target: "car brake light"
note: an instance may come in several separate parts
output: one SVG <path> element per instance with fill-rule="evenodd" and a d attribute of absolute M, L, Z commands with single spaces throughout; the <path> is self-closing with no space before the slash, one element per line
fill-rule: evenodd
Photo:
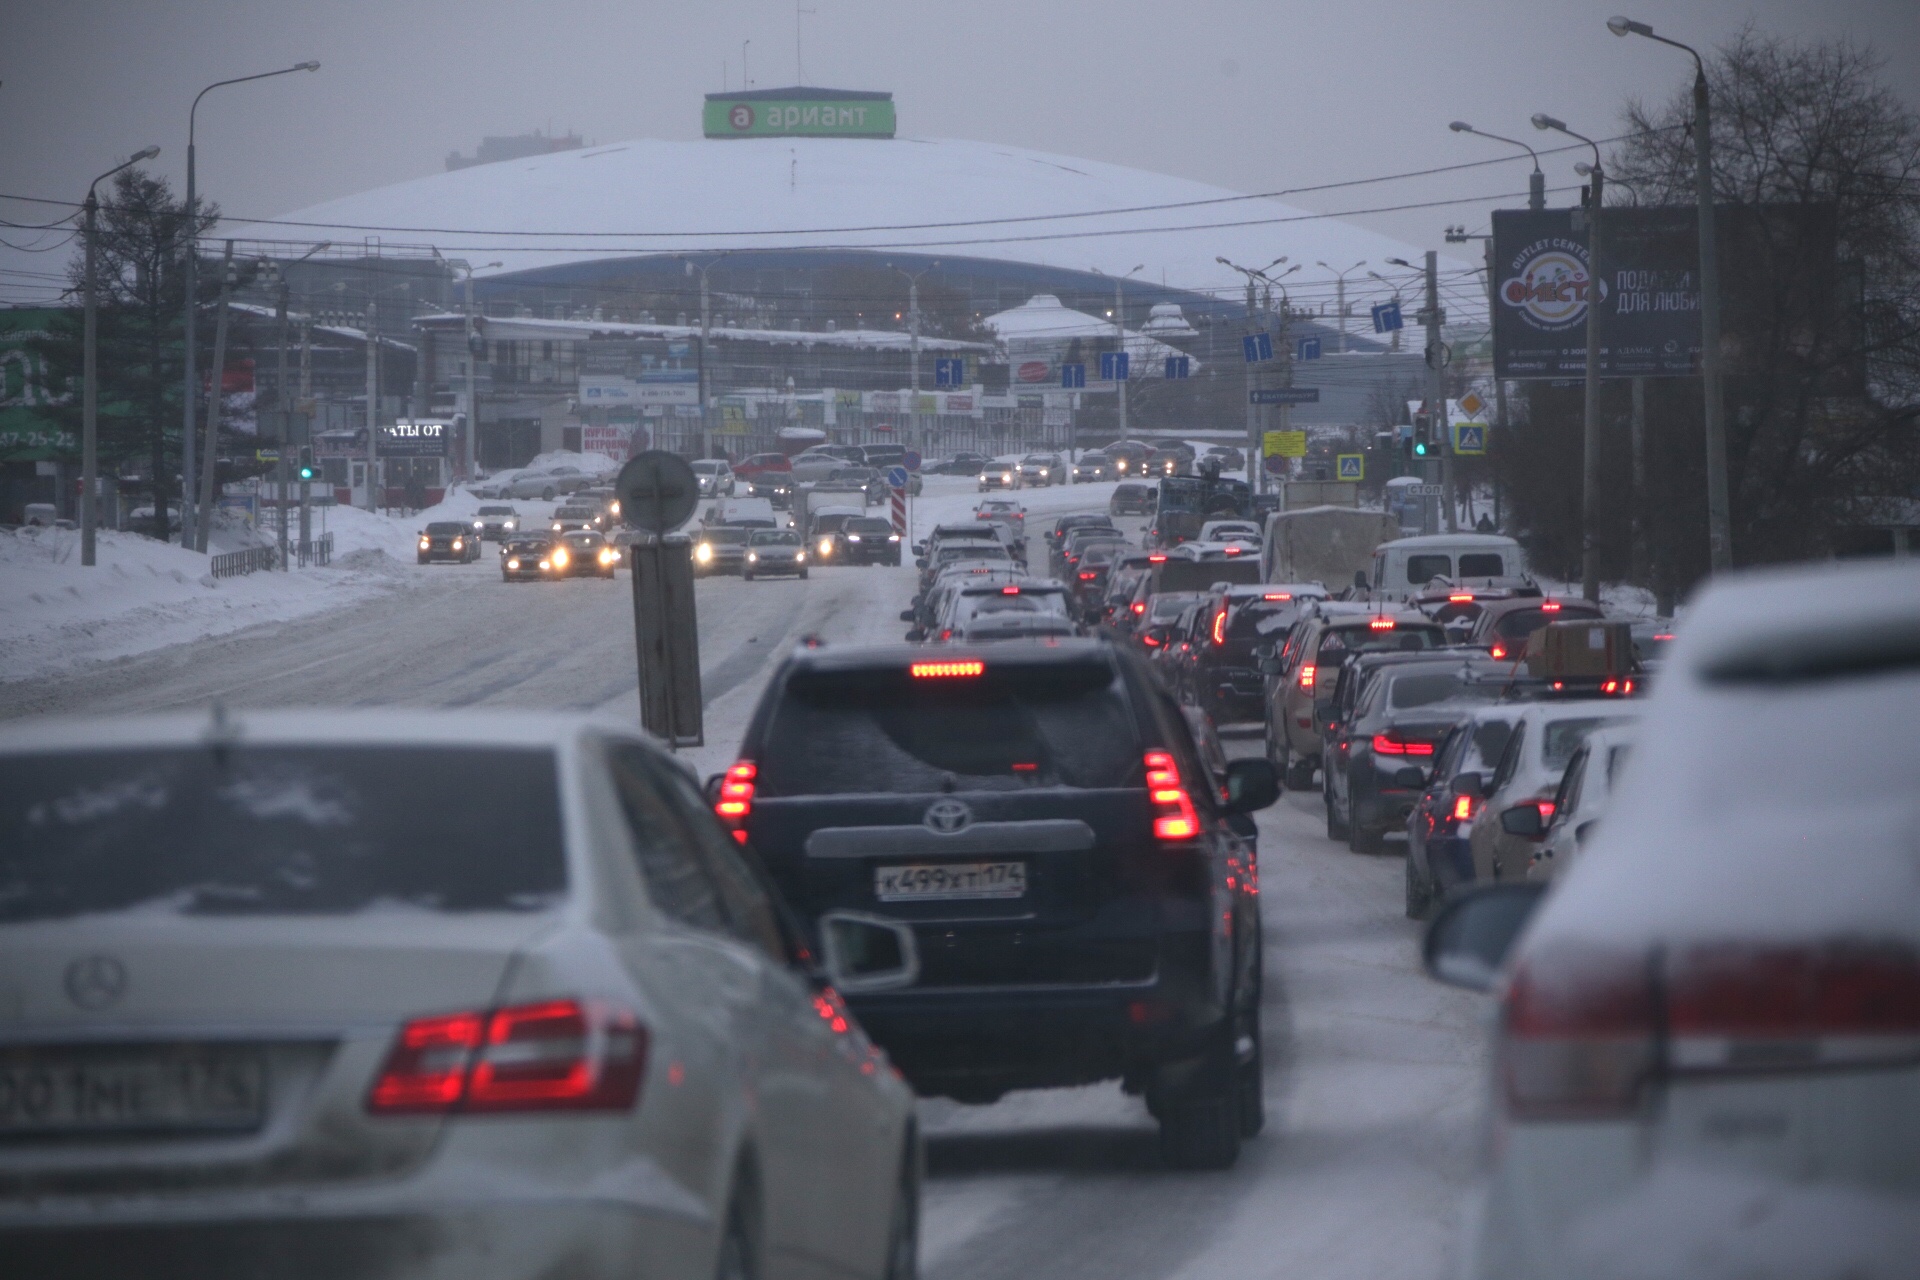
<path fill-rule="evenodd" d="M 1655 633 L 1651 638 L 1655 641 L 1670 641 L 1674 639 L 1673 633 Z"/>
<path fill-rule="evenodd" d="M 602 1002 L 565 999 L 493 1010 L 413 1019 L 404 1026 L 368 1096 L 367 1108 L 379 1114 L 556 1110 L 629 1110 L 638 1098 L 647 1060 L 648 1035 L 632 1012 Z"/>
<path fill-rule="evenodd" d="M 1197 814 L 1189 794 L 1182 784 L 1177 765 L 1169 752 L 1156 750 L 1145 753 L 1146 781 L 1150 800 L 1154 809 L 1154 835 L 1166 841 L 1188 841 L 1197 837 L 1200 829 Z"/>
<path fill-rule="evenodd" d="M 737 842 L 745 843 L 747 839 L 746 823 L 750 815 L 757 779 L 757 765 L 751 761 L 741 761 L 730 767 L 722 777 L 719 797 L 715 805 L 715 814 L 731 832 Z"/>
<path fill-rule="evenodd" d="M 1473 798 L 1464 794 L 1456 797 L 1452 812 L 1453 819 L 1457 821 L 1466 821 L 1471 819 L 1473 810 Z"/>
<path fill-rule="evenodd" d="M 1291 593 L 1281 592 L 1274 592 L 1270 593 L 1264 593 L 1262 597 L 1263 601 L 1289 601 L 1293 598 Z"/>
<path fill-rule="evenodd" d="M 1472 603 L 1476 597 L 1470 594 L 1453 594 L 1448 596 L 1449 603 Z"/>
<path fill-rule="evenodd" d="M 1504 1000 L 1499 1050 L 1500 1074 L 1508 1113 L 1519 1119 L 1600 1119 L 1632 1114 L 1657 1064 L 1657 1014 L 1653 965 L 1648 957 L 1628 951 L 1582 947 L 1542 949 L 1517 965 Z"/>
<path fill-rule="evenodd" d="M 1396 739 L 1385 734 L 1376 734 L 1372 740 L 1372 749 L 1378 755 L 1432 756 L 1434 752 L 1434 744 L 1428 742 Z"/>
<path fill-rule="evenodd" d="M 1148 559 L 1150 563 L 1156 564 L 1166 562 L 1167 556 L 1162 553 L 1154 553 L 1149 555 Z"/>
<path fill-rule="evenodd" d="M 1004 595 L 1019 595 L 1021 589 L 1017 586 L 1013 585 L 1003 586 L 1000 592 Z"/>
<path fill-rule="evenodd" d="M 1146 608 L 1144 602 L 1134 602 L 1131 607 L 1134 614 L 1139 615 L 1144 615 Z"/>
<path fill-rule="evenodd" d="M 1298 685 L 1302 690 L 1314 688 L 1316 676 L 1316 666 L 1312 664 L 1303 664 L 1299 670 Z"/>
<path fill-rule="evenodd" d="M 1142 642 L 1149 648 L 1160 646 L 1161 641 L 1149 633 L 1142 636 Z"/>
<path fill-rule="evenodd" d="M 1543 612 L 1556 612 L 1560 611 L 1562 607 L 1559 602 L 1550 600 L 1542 603 L 1540 607 Z"/>
<path fill-rule="evenodd" d="M 919 662 L 910 664 L 910 675 L 915 678 L 960 678 L 981 676 L 984 672 L 984 662 L 978 659 Z"/>
<path fill-rule="evenodd" d="M 1091 581 L 1097 578 L 1097 572 L 1087 571 L 1082 571 L 1079 575 L 1080 581 Z"/>
<path fill-rule="evenodd" d="M 1490 651 L 1490 655 L 1493 659 L 1498 660 L 1504 659 L 1507 655 L 1506 649 L 1501 645 L 1497 643 L 1492 646 Z"/>
<path fill-rule="evenodd" d="M 1216 646 L 1223 645 L 1225 640 L 1225 630 L 1228 614 L 1223 607 L 1215 616 L 1211 630 L 1212 640 Z"/>
<path fill-rule="evenodd" d="M 1822 946 L 1711 944 L 1669 953 L 1665 985 L 1672 1066 L 1677 1070 L 1780 1070 L 1912 1060 L 1920 1054 L 1920 959 L 1907 945 L 1852 941 Z"/>
<path fill-rule="evenodd" d="M 1376 616 L 1369 621 L 1369 628 L 1376 631 L 1382 631 L 1395 629 L 1396 624 L 1393 619 L 1382 616 Z"/>

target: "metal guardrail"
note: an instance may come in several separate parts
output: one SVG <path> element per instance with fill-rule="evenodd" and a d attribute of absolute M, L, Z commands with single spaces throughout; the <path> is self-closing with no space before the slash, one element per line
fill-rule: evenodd
<path fill-rule="evenodd" d="M 300 567 L 308 567 L 312 565 L 324 566 L 330 563 L 333 546 L 333 536 L 329 531 L 318 539 L 307 542 L 291 544 L 291 553 Z"/>
<path fill-rule="evenodd" d="M 277 553 L 275 547 L 265 546 L 215 556 L 211 557 L 211 574 L 216 579 L 248 574 L 260 570 L 273 568 L 277 562 Z"/>

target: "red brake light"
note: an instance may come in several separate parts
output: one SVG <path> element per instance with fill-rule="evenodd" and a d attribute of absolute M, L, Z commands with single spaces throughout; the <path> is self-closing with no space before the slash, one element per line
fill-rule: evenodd
<path fill-rule="evenodd" d="M 1655 641 L 1670 641 L 1674 639 L 1673 633 L 1656 633 L 1651 637 Z"/>
<path fill-rule="evenodd" d="M 1149 798 L 1155 811 L 1154 835 L 1162 840 L 1182 842 L 1196 838 L 1200 830 L 1197 814 L 1190 796 L 1182 784 L 1177 765 L 1170 753 L 1157 750 L 1145 753 L 1144 760 Z"/>
<path fill-rule="evenodd" d="M 1464 794 L 1456 797 L 1452 812 L 1453 819 L 1457 821 L 1466 821 L 1472 818 L 1473 804 L 1473 798 Z"/>
<path fill-rule="evenodd" d="M 1377 754 L 1389 755 L 1430 756 L 1434 753 L 1434 743 L 1420 741 L 1395 739 L 1385 734 L 1376 734 L 1372 740 L 1372 749 Z"/>
<path fill-rule="evenodd" d="M 1299 670 L 1298 681 L 1299 687 L 1304 690 L 1314 689 L 1316 676 L 1316 664 L 1302 664 Z"/>
<path fill-rule="evenodd" d="M 911 663 L 910 673 L 913 678 L 961 678 L 981 676 L 984 672 L 984 661 L 976 659 L 922 662 Z"/>
<path fill-rule="evenodd" d="M 1090 581 L 1097 578 L 1097 572 L 1087 571 L 1082 571 L 1079 575 L 1080 581 Z"/>
<path fill-rule="evenodd" d="M 1291 593 L 1281 592 L 1263 593 L 1262 599 L 1266 601 L 1289 601 L 1293 598 Z"/>
<path fill-rule="evenodd" d="M 1453 594 L 1448 596 L 1449 603 L 1472 603 L 1475 598 L 1471 593 L 1466 594 Z"/>
<path fill-rule="evenodd" d="M 1230 545 L 1222 549 L 1224 555 L 1231 556 L 1242 554 L 1242 548 L 1236 545 Z"/>
<path fill-rule="evenodd" d="M 1542 603 L 1540 607 L 1543 612 L 1556 612 L 1560 611 L 1562 607 L 1560 603 L 1556 601 L 1549 600 Z"/>
<path fill-rule="evenodd" d="M 1156 564 L 1166 562 L 1167 556 L 1163 553 L 1151 553 L 1148 558 L 1150 563 Z"/>
<path fill-rule="evenodd" d="M 1563 948 L 1531 955 L 1516 968 L 1504 1002 L 1499 1062 L 1508 1112 L 1520 1119 L 1602 1118 L 1632 1113 L 1656 1064 L 1657 1011 L 1652 965 L 1644 955 L 1608 949 Z"/>
<path fill-rule="evenodd" d="M 1667 1018 L 1676 1069 L 1790 1069 L 1911 1058 L 1920 1029 L 1920 959 L 1905 945 L 1856 941 L 1819 946 L 1725 944 L 1698 946 L 1669 957 Z"/>
<path fill-rule="evenodd" d="M 1223 608 L 1215 614 L 1211 630 L 1212 641 L 1216 646 L 1224 644 L 1226 623 L 1228 615 L 1226 609 Z"/>
<path fill-rule="evenodd" d="M 1382 616 L 1376 616 L 1370 620 L 1369 625 L 1370 629 L 1377 631 L 1392 630 L 1397 625 L 1393 619 Z"/>
<path fill-rule="evenodd" d="M 553 1109 L 628 1110 L 637 1102 L 646 1064 L 649 1036 L 631 1012 L 601 1002 L 565 999 L 498 1009 L 415 1019 L 404 1026 L 369 1095 L 366 1106 L 374 1113 L 504 1112 Z"/>
<path fill-rule="evenodd" d="M 1491 647 L 1490 655 L 1493 659 L 1498 660 L 1504 659 L 1507 655 L 1506 649 L 1500 643 L 1496 643 Z"/>
<path fill-rule="evenodd" d="M 757 765 L 751 761 L 741 761 L 730 767 L 722 779 L 719 798 L 715 805 L 716 816 L 728 827 L 737 842 L 745 843 L 747 839 L 746 825 L 756 787 Z"/>
<path fill-rule="evenodd" d="M 1017 586 L 1013 585 L 1006 585 L 1001 590 L 1002 595 L 1019 595 L 1021 589 Z"/>
<path fill-rule="evenodd" d="M 1144 602 L 1136 602 L 1132 604 L 1132 611 L 1137 615 L 1144 615 L 1146 608 Z"/>
<path fill-rule="evenodd" d="M 1147 647 L 1158 647 L 1162 642 L 1150 634 L 1146 634 L 1141 637 L 1143 642 Z"/>

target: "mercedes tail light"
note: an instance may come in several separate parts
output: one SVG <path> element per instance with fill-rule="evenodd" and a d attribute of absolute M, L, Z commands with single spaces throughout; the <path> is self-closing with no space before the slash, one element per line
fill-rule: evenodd
<path fill-rule="evenodd" d="M 1434 754 L 1435 747 L 1432 742 L 1396 738 L 1388 734 L 1375 734 L 1372 740 L 1372 749 L 1377 755 L 1416 756 L 1426 757 Z"/>
<path fill-rule="evenodd" d="M 746 824 L 750 815 L 757 782 L 757 763 L 750 761 L 740 761 L 730 767 L 722 777 L 718 798 L 715 803 L 715 814 L 738 842 L 745 843 L 747 839 Z"/>
<path fill-rule="evenodd" d="M 1507 1112 L 1517 1119 L 1614 1119 L 1634 1114 L 1658 1067 L 1658 1019 L 1654 962 L 1646 953 L 1592 947 L 1543 947 L 1516 966 L 1503 1003 L 1498 1065 Z"/>
<path fill-rule="evenodd" d="M 1200 831 L 1199 821 L 1191 797 L 1182 782 L 1177 765 L 1172 755 L 1165 751 L 1155 750 L 1145 753 L 1146 784 L 1154 815 L 1154 833 L 1157 838 L 1172 842 L 1185 842 L 1196 838 Z"/>
<path fill-rule="evenodd" d="M 490 1113 L 556 1110 L 626 1111 L 636 1103 L 646 1068 L 649 1035 L 632 1012 L 604 1002 L 562 999 L 489 1011 L 439 1015 L 412 1020 L 402 1028 L 367 1099 L 367 1109 L 377 1114 Z"/>

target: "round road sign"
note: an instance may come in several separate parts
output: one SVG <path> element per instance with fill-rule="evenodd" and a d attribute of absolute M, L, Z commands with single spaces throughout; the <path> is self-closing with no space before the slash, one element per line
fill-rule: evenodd
<path fill-rule="evenodd" d="M 636 455 L 622 466 L 615 483 L 624 523 L 658 535 L 681 525 L 693 512 L 698 502 L 698 480 L 689 463 L 678 455 L 662 450 L 649 450 Z"/>
<path fill-rule="evenodd" d="M 895 466 L 888 468 L 885 474 L 886 483 L 893 489 L 903 489 L 908 485 L 909 477 L 907 468 L 903 466 Z"/>
<path fill-rule="evenodd" d="M 922 455 L 917 450 L 909 449 L 905 451 L 902 461 L 905 467 L 910 471 L 917 471 L 921 469 L 923 461 Z"/>

